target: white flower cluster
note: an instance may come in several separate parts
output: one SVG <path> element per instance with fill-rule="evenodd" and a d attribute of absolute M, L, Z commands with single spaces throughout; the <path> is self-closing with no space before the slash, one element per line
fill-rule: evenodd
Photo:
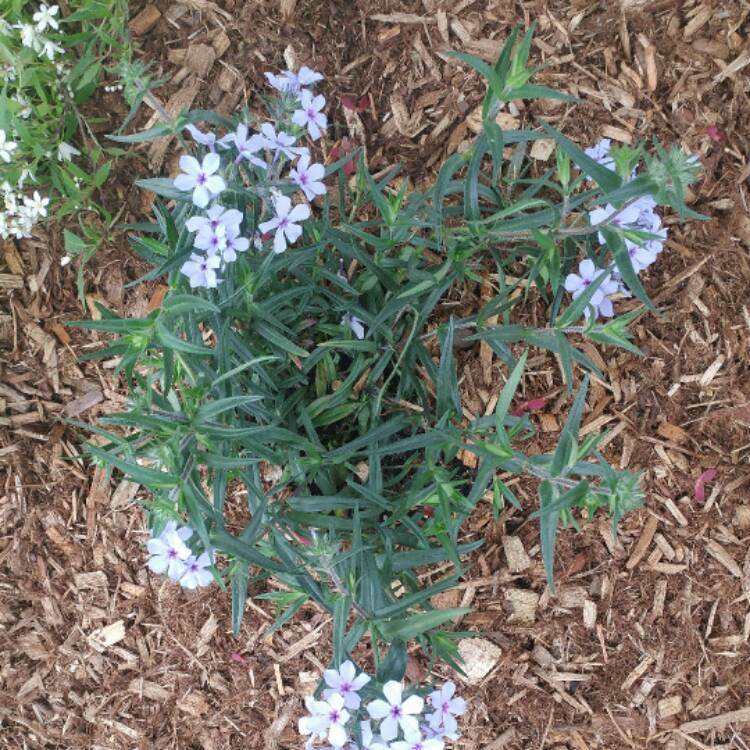
<path fill-rule="evenodd" d="M 26 180 L 32 176 L 28 170 L 24 169 L 21 173 L 16 186 L 12 186 L 7 180 L 0 185 L 0 192 L 2 196 L 0 203 L 0 238 L 5 239 L 12 237 L 18 239 L 30 237 L 33 225 L 46 216 L 49 199 L 40 195 L 38 191 L 34 191 L 32 196 L 23 195 L 22 191 Z M 0 129 L 0 159 L 6 163 L 10 163 L 17 144 L 7 138 L 5 131 Z"/>
<path fill-rule="evenodd" d="M 57 17 L 59 10 L 58 5 L 48 6 L 44 3 L 40 3 L 38 10 L 32 15 L 33 23 L 19 23 L 10 28 L 18 30 L 23 46 L 33 49 L 38 54 L 53 62 L 56 54 L 63 54 L 66 50 L 55 41 L 43 35 L 47 28 L 56 32 L 59 28 L 59 23 Z M 6 29 L 6 33 L 11 29 Z"/>
<path fill-rule="evenodd" d="M 459 739 L 456 717 L 465 713 L 465 701 L 455 695 L 455 684 L 450 681 L 430 694 L 427 706 L 424 699 L 415 693 L 404 698 L 402 685 L 396 681 L 387 681 L 382 688 L 383 698 L 376 698 L 364 704 L 358 692 L 372 680 L 365 672 L 358 673 L 352 661 L 346 661 L 337 669 L 328 669 L 324 674 L 325 688 L 320 701 L 309 695 L 304 702 L 310 714 L 299 720 L 299 732 L 308 739 L 305 745 L 306 750 L 431 750 L 444 750 L 446 741 Z M 431 712 L 425 713 L 425 708 L 431 708 Z M 359 737 L 354 736 L 357 727 Z"/>
<path fill-rule="evenodd" d="M 653 264 L 662 250 L 668 233 L 656 211 L 656 201 L 649 195 L 642 197 L 620 209 L 608 204 L 588 213 L 591 226 L 603 225 L 621 230 L 634 270 L 638 273 Z M 587 258 L 580 262 L 578 274 L 571 273 L 565 279 L 565 289 L 576 299 L 595 281 L 604 275 L 604 280 L 594 293 L 584 314 L 588 318 L 592 306 L 598 315 L 611 318 L 614 314 L 612 296 L 618 293 L 629 298 L 630 292 L 622 281 L 615 265 L 602 269 L 596 267 L 592 260 Z M 615 163 L 611 153 L 611 140 L 604 138 L 584 153 L 611 171 L 615 171 Z M 600 231 L 597 236 L 600 243 L 606 246 L 606 240 Z M 639 237 L 639 232 L 652 236 L 648 238 Z M 635 177 L 636 170 L 630 176 Z"/>
<path fill-rule="evenodd" d="M 173 182 L 178 190 L 192 192 L 192 201 L 198 208 L 205 209 L 210 205 L 207 216 L 190 218 L 187 226 L 190 231 L 197 232 L 194 243 L 195 251 L 180 270 L 188 277 L 191 288 L 214 288 L 222 281 L 218 274 L 242 252 L 249 248 L 249 240 L 240 236 L 242 217 L 239 211 L 225 209 L 216 201 L 227 188 L 227 178 L 241 162 L 246 162 L 260 179 L 275 175 L 286 162 L 296 163 L 288 174 L 288 180 L 299 188 L 309 202 L 327 191 L 322 181 L 325 173 L 324 165 L 311 163 L 310 151 L 305 147 L 295 145 L 297 138 L 269 123 L 262 124 L 259 132 L 252 132 L 245 123 L 218 139 L 215 133 L 202 131 L 193 125 L 186 127 L 195 141 L 208 150 L 201 161 L 192 156 L 184 155 L 179 159 L 181 172 Z M 321 80 L 323 76 L 303 66 L 297 74 L 286 70 L 280 77 L 270 73 L 265 74 L 272 86 L 296 102 L 290 121 L 306 131 L 312 140 L 318 140 L 328 121 L 322 111 L 325 105 L 324 96 L 315 96 L 305 87 Z M 289 197 L 272 187 L 269 191 L 274 215 L 268 220 L 259 224 L 258 229 L 263 234 L 274 232 L 273 250 L 282 253 L 303 234 L 300 223 L 310 217 L 310 208 L 306 203 L 294 205 Z M 256 237 L 254 245 L 262 247 L 260 238 Z"/>
<path fill-rule="evenodd" d="M 193 530 L 188 526 L 177 527 L 175 521 L 169 521 L 160 535 L 150 538 L 146 546 L 150 555 L 147 565 L 149 569 L 158 574 L 166 573 L 170 580 L 180 583 L 183 588 L 192 589 L 209 585 L 214 578 L 210 568 L 213 564 L 213 555 L 212 551 L 207 551 L 196 557 L 185 542 L 193 536 Z"/>

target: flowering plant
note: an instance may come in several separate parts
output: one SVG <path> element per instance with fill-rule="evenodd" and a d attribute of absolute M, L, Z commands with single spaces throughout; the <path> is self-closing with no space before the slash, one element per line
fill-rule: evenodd
<path fill-rule="evenodd" d="M 343 665 L 366 636 L 385 700 L 411 714 L 389 681 L 402 679 L 409 640 L 458 668 L 457 633 L 443 627 L 467 609 L 434 609 L 431 597 L 454 586 L 464 573 L 462 558 L 482 543 L 462 533 L 463 523 L 481 500 L 488 500 L 496 515 L 506 501 L 523 510 L 503 476 L 522 475 L 538 485 L 541 549 L 549 585 L 553 588 L 554 543 L 560 524 L 575 526 L 603 509 L 616 522 L 643 499 L 639 476 L 611 467 L 597 448 L 601 435 L 578 438 L 588 389 L 585 375 L 554 451 L 535 456 L 522 449 L 535 429 L 528 413 L 510 409 L 531 346 L 557 354 L 569 393 L 574 389 L 574 366 L 604 377 L 580 345 L 582 339 L 634 350 L 626 328 L 641 309 L 608 319 L 613 284 L 650 306 L 628 248 L 661 241 L 649 196 L 687 216 L 683 193 L 695 175 L 695 162 L 678 150 L 610 149 L 615 171 L 543 122 L 540 130 L 501 131 L 494 119 L 498 108 L 515 99 L 560 94 L 528 83 L 531 31 L 518 43 L 512 34 L 496 66 L 456 53 L 488 79 L 483 131 L 467 154 L 448 157 L 431 188 L 422 193 L 392 186 L 397 169 L 373 178 L 361 156 L 351 181 L 342 170 L 352 154 L 326 166 L 317 151 L 326 127 L 323 97 L 311 89 L 323 76 L 307 68 L 266 77 L 279 96 L 268 100 L 268 118 L 248 111 L 232 122 L 211 112 L 193 112 L 128 139 L 190 134 L 190 153 L 181 156 L 179 175 L 139 183 L 157 194 L 150 236 L 132 236 L 133 247 L 155 265 L 146 278 L 168 278 L 168 289 L 160 306 L 143 319 L 120 318 L 101 307 L 102 320 L 73 323 L 120 335 L 94 357 L 120 356 L 119 368 L 132 389 L 130 409 L 102 420 L 124 432 L 94 428 L 107 441 L 89 453 L 149 489 L 150 568 L 190 587 L 214 581 L 231 587 L 233 628 L 239 632 L 250 585 L 272 577 L 282 587 L 261 595 L 280 609 L 273 632 L 309 601 L 332 613 L 332 665 Z M 486 341 L 507 371 L 485 416 L 469 415 L 462 410 L 454 345 L 460 331 L 468 342 Z M 303 731 L 337 745 L 357 701 L 342 684 L 352 676 L 339 671 L 337 699 L 314 705 Z M 473 315 L 451 318 L 444 304 L 458 289 L 471 290 L 488 279 L 492 268 L 496 294 Z M 555 140 L 557 169 L 535 178 L 524 161 L 527 144 L 541 137 Z M 524 326 L 510 320 L 535 287 L 548 319 L 544 326 Z M 397 749 L 427 745 L 405 718 Z M 395 737 L 379 702 L 369 714 L 387 743 Z M 420 571 L 438 562 L 448 571 L 440 580 L 425 586 Z M 468 475 L 458 453 L 476 455 L 477 472 Z"/>
<path fill-rule="evenodd" d="M 81 228 L 80 234 L 65 230 L 66 263 L 75 255 L 82 255 L 85 263 L 116 222 L 98 199 L 98 193 L 108 178 L 116 155 L 123 150 L 101 146 L 94 132 L 95 118 L 86 116 L 83 106 L 95 91 L 105 71 L 105 64 L 116 58 L 123 62 L 131 54 L 126 30 L 127 4 L 124 0 L 73 0 L 61 6 L 40 1 L 33 5 L 17 0 L 10 0 L 3 5 L 0 30 L 0 237 L 29 238 L 35 224 L 44 220 L 53 212 L 58 219 L 76 214 Z M 82 278 L 79 274 L 79 289 L 82 297 Z"/>

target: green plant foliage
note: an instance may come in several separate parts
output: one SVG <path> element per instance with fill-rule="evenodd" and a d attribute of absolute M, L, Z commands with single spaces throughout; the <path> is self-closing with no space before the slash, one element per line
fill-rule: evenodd
<path fill-rule="evenodd" d="M 610 203 L 619 205 L 652 193 L 678 209 L 685 170 L 676 157 L 650 156 L 647 174 L 629 183 L 591 159 L 567 138 L 544 123 L 540 131 L 500 131 L 494 124 L 495 105 L 511 99 L 553 96 L 548 89 L 530 84 L 530 31 L 516 47 L 513 34 L 494 68 L 466 55 L 455 55 L 487 78 L 486 127 L 468 154 L 447 159 L 433 186 L 422 192 L 393 188 L 394 172 L 376 180 L 360 157 L 353 180 L 340 179 L 336 204 L 326 199 L 305 226 L 301 242 L 281 254 L 252 247 L 225 270 L 219 288 L 190 291 L 180 269 L 192 252 L 193 237 L 184 225 L 196 208 L 169 180 L 149 180 L 146 186 L 158 194 L 148 237 L 132 236 L 134 249 L 155 265 L 149 278 L 165 277 L 170 288 L 161 307 L 142 319 L 118 318 L 103 310 L 102 320 L 71 323 L 115 334 L 99 357 L 120 356 L 119 369 L 130 388 L 129 410 L 101 420 L 111 426 L 109 444 L 90 448 L 91 455 L 147 488 L 150 528 L 185 517 L 203 544 L 216 550 L 233 598 L 232 625 L 238 633 L 250 582 L 274 576 L 286 590 L 262 595 L 277 606 L 276 630 L 310 600 L 332 613 L 336 665 L 367 635 L 371 640 L 381 679 L 398 679 L 405 669 L 404 643 L 414 639 L 435 656 L 457 665 L 455 638 L 443 629 L 466 610 L 434 610 L 430 598 L 454 585 L 465 572 L 464 561 L 482 542 L 464 531 L 466 519 L 486 497 L 498 513 L 505 501 L 522 508 L 501 475 L 523 476 L 539 490 L 538 516 L 545 567 L 552 587 L 555 538 L 561 525 L 583 524 L 602 508 L 616 522 L 643 499 L 638 476 L 611 468 L 596 447 L 601 436 L 579 437 L 588 383 L 584 376 L 554 452 L 528 456 L 523 446 L 534 431 L 529 415 L 515 416 L 511 409 L 530 349 L 559 354 L 571 393 L 579 371 L 601 374 L 580 345 L 587 340 L 634 350 L 626 327 L 639 311 L 600 324 L 593 316 L 579 326 L 597 285 L 565 307 L 562 282 L 580 251 L 594 253 L 586 211 Z M 467 422 L 462 412 L 454 344 L 459 333 L 488 344 L 507 369 L 494 414 Z M 221 204 L 241 211 L 245 235 L 252 237 L 270 209 L 272 190 L 292 192 L 275 168 L 261 175 L 236 164 L 224 172 L 228 187 Z M 497 279 L 496 295 L 475 315 L 451 318 L 441 305 L 457 289 L 479 285 L 490 271 Z M 524 156 L 524 144 L 542 137 L 557 141 L 556 171 L 533 178 Z M 534 286 L 549 308 L 549 323 L 539 328 L 514 323 Z M 462 449 L 478 456 L 478 471 L 469 474 L 456 456 Z M 275 122 L 284 122 L 286 99 L 268 104 Z M 247 521 L 229 523 L 228 506 L 240 503 Z M 440 580 L 427 585 L 421 573 L 440 564 Z M 118 139 L 147 140 L 164 134 L 163 128 Z M 180 118 L 172 130 L 208 117 L 195 113 Z M 354 315 L 367 333 L 358 338 L 347 318 Z M 508 146 L 521 156 L 504 159 Z"/>

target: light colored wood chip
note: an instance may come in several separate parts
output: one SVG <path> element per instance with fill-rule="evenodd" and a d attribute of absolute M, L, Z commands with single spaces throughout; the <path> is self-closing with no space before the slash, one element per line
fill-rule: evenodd
<path fill-rule="evenodd" d="M 689 39 L 697 33 L 711 18 L 713 12 L 711 8 L 707 6 L 702 6 L 692 19 L 688 23 L 684 28 L 683 35 L 685 39 Z"/>
<path fill-rule="evenodd" d="M 511 613 L 508 619 L 508 623 L 518 623 L 526 625 L 531 625 L 534 623 L 540 596 L 537 592 L 525 589 L 509 589 L 505 591 L 505 597 L 511 609 Z"/>
<path fill-rule="evenodd" d="M 584 626 L 588 629 L 592 629 L 595 627 L 597 618 L 597 606 L 595 602 L 591 600 L 585 600 L 583 608 L 583 620 Z"/>
<path fill-rule="evenodd" d="M 714 540 L 709 540 L 706 544 L 706 551 L 728 570 L 730 573 L 738 578 L 742 578 L 742 572 L 740 567 L 734 559 L 719 543 Z"/>
<path fill-rule="evenodd" d="M 658 525 L 658 519 L 654 516 L 649 516 L 631 555 L 626 564 L 627 569 L 631 570 L 636 567 L 643 558 L 648 548 L 652 541 Z"/>
<path fill-rule="evenodd" d="M 740 71 L 750 63 L 750 52 L 745 50 L 731 63 L 724 68 L 719 74 L 714 77 L 713 82 L 714 84 L 718 83 Z"/>
<path fill-rule="evenodd" d="M 657 431 L 659 435 L 665 438 L 666 440 L 677 443 L 681 443 L 685 441 L 687 437 L 687 434 L 685 430 L 678 426 L 667 422 L 662 422 L 659 426 Z"/>
<path fill-rule="evenodd" d="M 135 36 L 140 36 L 145 34 L 152 29 L 161 17 L 161 13 L 155 5 L 149 4 L 129 22 L 128 27 L 131 33 Z"/>
<path fill-rule="evenodd" d="M 503 536 L 503 546 L 509 569 L 513 573 L 519 573 L 524 571 L 531 567 L 532 562 L 525 549 L 523 543 L 519 537 L 515 536 Z"/>
<path fill-rule="evenodd" d="M 684 723 L 680 725 L 679 730 L 687 734 L 700 733 L 716 729 L 722 730 L 731 724 L 750 722 L 750 706 L 733 711 L 725 713 L 706 719 L 697 720 Z"/>
<path fill-rule="evenodd" d="M 622 684 L 620 688 L 624 691 L 627 691 L 634 685 L 636 681 L 642 677 L 649 668 L 655 661 L 654 656 L 646 655 L 636 667 L 631 671 Z"/>
<path fill-rule="evenodd" d="M 467 638 L 459 641 L 458 646 L 459 653 L 464 663 L 463 667 L 467 677 L 458 677 L 469 684 L 474 685 L 480 683 L 491 671 L 499 661 L 502 651 L 497 645 L 484 638 Z"/>
<path fill-rule="evenodd" d="M 554 152 L 555 148 L 555 142 L 551 139 L 540 139 L 535 141 L 530 152 L 530 155 L 533 159 L 541 161 L 547 161 Z"/>
<path fill-rule="evenodd" d="M 168 700 L 172 697 L 172 693 L 162 686 L 151 681 L 140 678 L 136 678 L 130 682 L 128 688 L 129 692 L 133 693 L 141 697 L 161 702 Z"/>
<path fill-rule="evenodd" d="M 395 12 L 397 13 L 371 15 L 370 18 L 373 20 L 384 23 L 409 24 L 433 24 L 437 22 L 435 18 L 420 15 L 412 13 L 407 13 Z"/>
<path fill-rule="evenodd" d="M 0 273 L 0 288 L 11 289 L 24 289 L 24 281 L 22 276 L 14 274 Z"/>
<path fill-rule="evenodd" d="M 125 628 L 123 619 L 115 622 L 96 630 L 89 634 L 88 639 L 89 645 L 98 652 L 102 653 L 111 646 L 124 639 L 125 635 Z"/>
<path fill-rule="evenodd" d="M 682 710 L 682 696 L 678 695 L 674 695 L 662 699 L 658 701 L 657 708 L 658 714 L 660 719 L 664 719 L 679 714 Z"/>

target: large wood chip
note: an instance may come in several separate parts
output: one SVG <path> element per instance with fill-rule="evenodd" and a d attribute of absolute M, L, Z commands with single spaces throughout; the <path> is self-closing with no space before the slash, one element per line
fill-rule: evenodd
<path fill-rule="evenodd" d="M 532 562 L 525 549 L 523 543 L 519 537 L 515 536 L 504 536 L 503 543 L 504 550 L 510 571 L 514 573 L 522 572 L 531 567 Z"/>
<path fill-rule="evenodd" d="M 200 83 L 195 80 L 187 84 L 173 95 L 165 105 L 164 109 L 168 117 L 170 122 L 174 120 L 180 112 L 191 107 L 200 90 Z M 158 173 L 161 169 L 167 150 L 172 139 L 171 135 L 155 140 L 150 146 L 148 152 L 149 163 L 154 172 Z"/>
<path fill-rule="evenodd" d="M 123 620 L 119 620 L 111 624 L 93 631 L 88 637 L 88 641 L 91 647 L 101 653 L 120 641 L 125 637 L 125 628 Z"/>
<path fill-rule="evenodd" d="M 722 81 L 726 78 L 732 76 L 750 64 L 750 52 L 745 50 L 731 63 L 724 68 L 721 72 L 714 77 L 713 83 L 718 83 Z"/>
<path fill-rule="evenodd" d="M 184 63 L 187 68 L 194 72 L 201 78 L 206 78 L 216 60 L 216 52 L 213 47 L 203 44 L 196 44 L 189 47 L 186 54 Z"/>
<path fill-rule="evenodd" d="M 727 569 L 730 573 L 738 578 L 742 578 L 742 572 L 740 567 L 734 559 L 719 543 L 714 540 L 709 540 L 706 544 L 706 549 L 709 554 Z"/>
<path fill-rule="evenodd" d="M 658 525 L 658 518 L 650 515 L 644 527 L 632 553 L 626 564 L 627 569 L 631 570 L 636 567 L 643 558 L 648 548 L 652 541 Z"/>
<path fill-rule="evenodd" d="M 689 734 L 704 732 L 716 729 L 725 729 L 728 725 L 743 722 L 750 722 L 750 707 L 745 707 L 738 710 L 725 713 L 706 719 L 697 720 L 684 723 L 679 727 L 680 731 Z"/>
<path fill-rule="evenodd" d="M 490 673 L 499 660 L 502 653 L 501 649 L 490 641 L 482 638 L 468 638 L 459 641 L 458 646 L 459 653 L 464 663 L 463 667 L 466 675 L 463 679 L 469 684 L 477 684 Z"/>
<path fill-rule="evenodd" d="M 373 20 L 385 23 L 408 24 L 419 24 L 423 23 L 430 24 L 436 23 L 436 19 L 426 16 L 422 16 L 417 14 L 396 12 L 397 13 L 371 15 L 370 18 Z"/>
<path fill-rule="evenodd" d="M 149 4 L 131 20 L 128 26 L 131 32 L 135 36 L 140 36 L 149 32 L 155 25 L 161 17 L 161 13 L 155 5 Z"/>
<path fill-rule="evenodd" d="M 505 591 L 505 599 L 509 604 L 511 610 L 511 614 L 508 618 L 508 623 L 519 623 L 525 625 L 531 625 L 535 622 L 536 613 L 540 597 L 539 593 L 525 589 L 509 589 Z"/>

